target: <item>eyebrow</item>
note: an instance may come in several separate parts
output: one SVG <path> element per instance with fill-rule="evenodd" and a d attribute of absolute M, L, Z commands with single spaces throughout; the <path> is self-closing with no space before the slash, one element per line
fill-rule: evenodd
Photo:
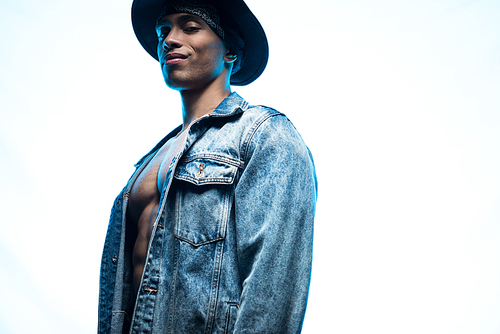
<path fill-rule="evenodd" d="M 191 14 L 185 13 L 185 14 L 178 16 L 175 20 L 176 23 L 180 25 L 190 21 L 197 21 L 195 22 L 202 24 L 200 23 L 205 22 L 199 16 Z M 164 21 L 162 17 L 157 23 L 156 25 L 156 29 L 160 28 L 166 25 L 167 22 L 170 23 L 170 21 Z"/>
<path fill-rule="evenodd" d="M 191 14 L 183 14 L 177 18 L 177 23 L 180 24 L 185 23 L 189 21 L 198 21 L 199 23 L 204 22 L 199 16 Z"/>

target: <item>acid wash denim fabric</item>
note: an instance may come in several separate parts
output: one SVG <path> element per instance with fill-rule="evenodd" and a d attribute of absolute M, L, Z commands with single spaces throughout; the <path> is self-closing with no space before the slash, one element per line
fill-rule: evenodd
<path fill-rule="evenodd" d="M 313 227 L 317 190 L 315 171 L 311 154 L 291 122 L 281 113 L 267 107 L 251 106 L 236 93 L 232 93 L 211 114 L 201 118 L 191 126 L 185 147 L 171 162 L 161 194 L 159 209 L 153 229 L 139 292 L 134 296 L 132 282 L 131 252 L 133 241 L 126 234 L 126 210 L 129 193 L 134 181 L 159 148 L 179 131 L 180 127 L 174 130 L 136 164 L 137 169 L 115 201 L 111 215 L 102 257 L 100 281 L 98 333 L 172 333 L 187 334 L 210 333 L 297 333 L 301 331 L 307 300 L 311 272 Z"/>

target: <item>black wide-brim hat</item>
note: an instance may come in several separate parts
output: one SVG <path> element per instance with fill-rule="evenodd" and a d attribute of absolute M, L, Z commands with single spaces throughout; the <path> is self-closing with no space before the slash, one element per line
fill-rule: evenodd
<path fill-rule="evenodd" d="M 269 53 L 269 49 L 267 39 L 264 31 L 260 23 L 250 10 L 243 0 L 206 0 L 206 2 L 216 7 L 219 17 L 231 20 L 233 25 L 239 30 L 239 34 L 245 44 L 244 48 L 245 52 L 244 59 L 241 68 L 235 73 L 231 74 L 230 83 L 233 85 L 242 86 L 247 85 L 257 79 L 263 72 L 267 64 Z M 158 40 L 155 29 L 157 21 L 163 9 L 170 0 L 134 0 L 132 6 L 132 20 L 133 28 L 137 38 L 145 50 L 154 58 L 158 60 L 157 50 Z"/>

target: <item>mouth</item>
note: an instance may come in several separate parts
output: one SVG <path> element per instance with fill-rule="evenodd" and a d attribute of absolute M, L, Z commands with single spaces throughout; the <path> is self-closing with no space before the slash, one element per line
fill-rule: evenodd
<path fill-rule="evenodd" d="M 177 64 L 187 59 L 187 56 L 183 54 L 179 53 L 167 53 L 163 58 L 164 63 L 167 65 L 172 65 Z"/>

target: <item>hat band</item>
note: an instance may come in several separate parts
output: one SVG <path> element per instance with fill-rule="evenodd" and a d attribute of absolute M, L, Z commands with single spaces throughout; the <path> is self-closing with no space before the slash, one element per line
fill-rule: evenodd
<path fill-rule="evenodd" d="M 186 13 L 198 16 L 205 21 L 210 28 L 224 41 L 224 31 L 221 25 L 219 16 L 215 7 L 204 2 L 200 0 L 174 0 L 167 3 L 158 19 L 159 22 L 164 16 L 173 13 Z"/>

